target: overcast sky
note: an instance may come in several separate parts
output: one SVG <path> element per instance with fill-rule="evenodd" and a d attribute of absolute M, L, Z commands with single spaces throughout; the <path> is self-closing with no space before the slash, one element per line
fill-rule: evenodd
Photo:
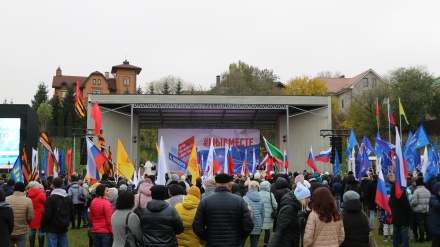
<path fill-rule="evenodd" d="M 272 69 L 283 83 L 295 76 L 316 74 L 321 71 L 338 71 L 350 78 L 372 67 L 381 76 L 394 68 L 423 65 L 437 77 L 440 73 L 440 0 L 414 1 L 398 0 L 339 1 L 335 0 L 303 1 L 282 0 L 256 1 L 223 0 L 219 1 L 184 0 L 174 1 L 59 1 L 1 1 L 0 6 L 0 70 L 1 81 L 0 99 L 2 104 L 5 99 L 21 104 L 30 104 L 40 82 L 44 82 L 51 89 L 52 79 L 59 65 L 64 75 L 87 76 L 94 71 L 110 71 L 112 66 L 121 64 L 125 58 L 133 65 L 141 67 L 142 71 L 138 77 L 138 85 L 145 87 L 150 82 L 169 75 L 177 76 L 194 85 L 209 89 L 215 82 L 215 77 L 228 69 L 229 64 L 241 60 L 260 69 Z"/>

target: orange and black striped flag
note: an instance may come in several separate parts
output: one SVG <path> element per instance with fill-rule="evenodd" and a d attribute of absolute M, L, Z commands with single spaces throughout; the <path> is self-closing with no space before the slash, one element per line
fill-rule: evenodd
<path fill-rule="evenodd" d="M 35 167 L 30 178 L 30 181 L 37 181 L 39 179 L 39 175 L 37 167 Z"/>
<path fill-rule="evenodd" d="M 97 147 L 101 152 L 105 154 L 106 147 L 106 143 L 104 137 L 103 132 L 101 129 L 100 132 L 98 136 L 98 140 Z"/>
<path fill-rule="evenodd" d="M 23 145 L 23 149 L 21 157 L 21 163 L 22 167 L 23 177 L 25 181 L 25 183 L 29 183 L 30 181 L 30 169 L 31 171 L 27 157 L 26 151 L 24 146 Z"/>
<path fill-rule="evenodd" d="M 46 131 L 43 131 L 39 140 L 40 140 L 40 141 L 47 150 L 51 153 L 53 153 L 53 150 L 48 136 Z"/>
<path fill-rule="evenodd" d="M 112 165 L 113 160 L 111 150 L 109 146 L 108 153 L 108 158 L 107 156 L 109 166 L 108 167 L 108 173 L 109 177 L 114 177 L 113 163 Z"/>
<path fill-rule="evenodd" d="M 84 118 L 86 115 L 86 108 L 82 100 L 80 88 L 80 81 L 81 80 L 77 79 L 76 84 L 76 89 L 75 106 L 75 110 L 78 115 L 80 118 Z"/>

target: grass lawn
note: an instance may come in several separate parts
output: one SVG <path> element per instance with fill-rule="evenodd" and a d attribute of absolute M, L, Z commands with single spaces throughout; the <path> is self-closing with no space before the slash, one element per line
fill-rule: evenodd
<path fill-rule="evenodd" d="M 69 246 L 76 247 L 87 247 L 89 246 L 87 234 L 87 229 L 85 228 L 80 228 L 82 229 L 69 230 L 68 232 L 68 236 Z M 379 246 L 385 246 L 383 247 L 389 246 L 393 246 L 393 242 L 391 241 L 387 242 L 383 242 L 383 236 L 378 236 L 377 231 L 377 229 L 375 229 L 373 234 Z M 418 243 L 417 244 L 414 240 L 410 240 L 410 246 L 430 247 L 431 246 L 431 242 L 427 242 L 422 244 Z M 258 247 L 262 247 L 263 243 L 264 233 L 260 236 Z M 249 238 L 245 246 L 249 247 Z M 376 228 L 378 225 L 376 221 L 376 223 Z M 412 237 L 412 233 L 411 231 L 411 235 Z M 273 232 L 270 233 L 273 234 Z M 38 246 L 38 244 L 35 245 Z"/>

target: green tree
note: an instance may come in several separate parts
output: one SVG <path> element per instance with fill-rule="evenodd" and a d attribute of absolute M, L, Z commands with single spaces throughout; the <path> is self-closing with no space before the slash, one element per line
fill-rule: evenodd
<path fill-rule="evenodd" d="M 65 132 L 70 134 L 72 132 L 70 131 L 73 126 L 74 128 L 73 123 L 73 114 L 74 113 L 70 112 L 69 111 L 66 124 L 66 128 Z M 78 126 L 81 128 L 85 128 L 87 126 L 80 126 L 82 125 Z"/>
<path fill-rule="evenodd" d="M 390 102 L 393 107 L 393 111 L 397 119 L 399 115 L 398 106 L 399 97 L 409 122 L 409 126 L 402 120 L 402 126 L 404 131 L 417 129 L 418 125 L 422 122 L 430 119 L 431 115 L 432 105 L 436 90 L 433 90 L 434 76 L 428 72 L 426 68 L 420 67 L 411 67 L 407 68 L 397 68 L 389 73 L 388 80 L 392 88 Z"/>
<path fill-rule="evenodd" d="M 229 95 L 273 95 L 279 93 L 275 93 L 279 77 L 274 74 L 272 70 L 258 68 L 247 64 L 241 61 L 229 65 L 229 70 L 222 74 L 220 83 L 210 90 L 210 94 Z"/>
<path fill-rule="evenodd" d="M 32 106 L 32 107 L 36 112 L 41 103 L 48 101 L 48 91 L 47 86 L 43 83 L 45 82 L 41 82 L 38 86 L 38 88 L 33 100 L 31 100 Z"/>
<path fill-rule="evenodd" d="M 183 86 L 182 82 L 179 78 L 176 85 L 176 89 L 175 93 L 176 95 L 180 95 L 182 93 L 183 87 Z"/>
<path fill-rule="evenodd" d="M 149 84 L 149 94 L 151 95 L 155 94 L 155 89 L 154 84 L 155 83 L 151 82 Z"/>
<path fill-rule="evenodd" d="M 353 96 L 352 103 L 345 114 L 344 119 L 340 126 L 343 128 L 348 129 L 353 128 L 355 132 L 359 135 L 365 134 L 369 137 L 376 136 L 377 132 L 376 111 L 376 102 L 378 102 L 380 110 L 380 124 L 381 132 L 388 132 L 387 117 L 387 101 L 390 94 L 390 86 L 385 82 L 384 84 L 380 84 L 376 87 L 365 89 L 361 94 Z"/>
<path fill-rule="evenodd" d="M 287 95 L 308 96 L 320 96 L 327 95 L 327 91 L 328 91 L 324 81 L 318 78 L 314 78 L 307 76 L 302 76 L 300 77 L 295 77 L 289 80 L 287 84 L 284 89 Z"/>
<path fill-rule="evenodd" d="M 52 111 L 53 113 L 51 105 L 47 102 L 42 102 L 44 103 L 41 103 L 36 111 L 39 117 L 40 127 L 40 131 L 43 131 L 48 130 L 48 127 L 53 118 Z"/>
<path fill-rule="evenodd" d="M 70 113 L 75 112 L 75 96 L 76 90 L 73 84 L 67 88 L 67 91 L 62 103 L 63 107 L 63 112 L 64 116 L 68 116 L 69 114 Z M 72 125 L 73 124 L 74 124 L 76 119 L 73 119 Z M 74 115 L 77 116 L 77 114 Z"/>
<path fill-rule="evenodd" d="M 63 111 L 59 111 L 57 129 L 57 136 L 62 137 L 66 136 L 65 135 L 65 130 L 64 115 Z"/>
<path fill-rule="evenodd" d="M 50 101 L 51 107 L 52 105 L 53 115 L 53 125 L 56 129 L 57 128 L 60 126 L 59 123 L 58 118 L 60 114 L 59 112 L 62 112 L 63 109 L 62 109 L 60 97 L 59 97 L 55 92 Z M 63 124 L 64 126 L 64 123 Z"/>
<path fill-rule="evenodd" d="M 136 94 L 143 94 L 143 91 L 141 87 L 139 85 L 136 91 Z"/>
<path fill-rule="evenodd" d="M 170 88 L 168 80 L 165 80 L 165 81 L 162 88 L 161 93 L 165 95 L 171 94 L 170 93 Z"/>

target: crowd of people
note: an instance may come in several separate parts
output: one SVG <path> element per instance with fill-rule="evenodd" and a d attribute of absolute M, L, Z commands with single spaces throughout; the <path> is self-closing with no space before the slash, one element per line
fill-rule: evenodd
<path fill-rule="evenodd" d="M 166 185 L 155 185 L 156 175 L 146 174 L 138 184 L 124 178 L 114 179 L 105 174 L 92 187 L 77 174 L 72 174 L 70 178 L 64 176 L 43 178 L 24 184 L 2 176 L 0 194 L 0 247 L 5 246 L 28 246 L 69 246 L 66 232 L 87 227 L 89 246 L 97 247 L 124 246 L 220 246 L 243 247 L 248 240 L 251 247 L 257 247 L 261 237 L 265 247 L 300 246 L 369 246 L 371 234 L 375 231 L 382 236 L 384 242 L 392 241 L 394 246 L 409 246 L 410 241 L 418 243 L 431 241 L 433 246 L 440 246 L 440 175 L 425 185 L 422 174 L 408 174 L 408 187 L 400 197 L 396 197 L 395 175 L 391 173 L 386 176 L 385 182 L 391 213 L 376 204 L 378 175 L 369 170 L 361 179 L 356 179 L 352 172 L 334 176 L 328 173 L 309 173 L 305 171 L 286 174 L 274 173 L 266 177 L 259 172 L 245 176 L 220 174 L 204 181 L 199 177 L 193 185 L 189 175 L 166 174 Z"/>

